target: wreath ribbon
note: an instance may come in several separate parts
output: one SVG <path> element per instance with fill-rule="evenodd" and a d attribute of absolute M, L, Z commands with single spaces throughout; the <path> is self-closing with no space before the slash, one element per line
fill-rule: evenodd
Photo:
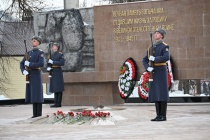
<path fill-rule="evenodd" d="M 120 72 L 120 74 L 118 82 L 118 90 L 121 97 L 121 98 L 126 99 L 128 98 L 133 91 L 136 81 L 137 75 L 137 67 L 136 63 L 133 58 L 129 57 L 131 58 L 129 58 L 125 61 L 121 67 Z"/>

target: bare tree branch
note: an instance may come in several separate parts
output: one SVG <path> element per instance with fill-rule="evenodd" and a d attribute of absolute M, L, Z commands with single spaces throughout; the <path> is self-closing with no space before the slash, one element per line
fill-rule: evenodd
<path fill-rule="evenodd" d="M 13 67 L 12 62 L 17 61 L 18 61 L 16 58 L 11 55 L 8 49 L 9 47 L 12 48 L 16 45 L 11 43 L 8 39 L 12 38 L 11 39 L 11 41 L 18 40 L 24 40 L 28 34 L 29 29 L 33 29 L 33 12 L 36 12 L 42 10 L 47 5 L 43 3 L 43 0 L 10 0 L 11 3 L 7 9 L 3 11 L 0 11 L 0 33 L 3 37 L 3 40 L 1 37 L 0 40 L 0 94 L 3 94 L 7 96 L 7 90 L 9 89 L 8 84 L 11 84 L 10 77 L 10 71 Z M 11 21 L 16 23 L 13 25 L 12 24 L 3 22 L 4 21 Z M 23 21 L 27 21 L 28 26 L 24 26 Z M 4 37 L 7 37 L 7 42 L 8 43 L 4 43 L 4 41 Z M 3 26 L 7 24 L 10 26 Z M 9 2 L 9 0 L 6 1 Z M 9 29 L 4 29 L 7 28 Z"/>
<path fill-rule="evenodd" d="M 2 18 L 8 15 L 8 14 L 13 17 L 14 17 L 15 21 L 29 21 L 33 20 L 33 12 L 35 12 L 40 11 L 46 7 L 46 4 L 42 2 L 44 1 L 42 0 L 32 0 L 34 1 L 28 0 L 12 0 L 12 2 L 10 6 L 6 9 L 0 17 L 0 20 L 2 20 Z"/>

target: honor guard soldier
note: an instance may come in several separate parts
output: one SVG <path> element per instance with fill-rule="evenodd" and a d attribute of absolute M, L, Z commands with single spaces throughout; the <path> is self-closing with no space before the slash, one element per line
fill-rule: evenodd
<path fill-rule="evenodd" d="M 155 103 L 156 111 L 157 116 L 153 119 L 150 121 L 166 121 L 167 101 L 169 100 L 168 85 L 168 72 L 166 62 L 170 59 L 169 46 L 165 43 L 163 41 L 164 36 L 165 38 L 166 32 L 161 28 L 157 28 L 159 29 L 156 29 L 153 35 L 155 40 L 153 43 L 154 51 L 152 55 L 149 55 L 147 50 L 145 57 L 144 55 L 142 62 L 146 70 L 150 72 L 153 72 L 153 81 L 150 81 L 149 84 L 149 95 L 148 100 L 149 102 L 153 102 Z M 151 61 L 154 63 L 154 67 L 150 67 L 149 65 L 149 61 Z"/>
<path fill-rule="evenodd" d="M 64 66 L 65 61 L 62 52 L 59 51 L 60 47 L 61 46 L 57 43 L 53 43 L 52 47 L 53 55 L 52 53 L 52 58 L 48 60 L 48 64 L 49 62 L 51 65 L 51 67 L 47 67 L 47 71 L 52 71 L 52 74 L 50 80 L 50 84 L 49 91 L 52 93 L 54 93 L 54 104 L 49 107 L 61 107 L 62 99 L 62 95 L 64 90 L 64 86 L 63 73 L 61 67 L 62 66 Z"/>
<path fill-rule="evenodd" d="M 37 47 L 41 44 L 42 39 L 38 36 L 34 36 L 32 39 L 32 50 L 28 52 L 26 51 L 27 56 L 26 54 L 25 56 L 20 63 L 20 68 L 23 74 L 29 77 L 29 83 L 26 84 L 26 93 L 25 102 L 28 103 L 32 103 L 33 105 L 33 114 L 32 118 L 42 116 L 42 103 L 44 102 L 43 95 L 42 76 L 42 72 L 40 68 L 44 66 L 44 52 Z M 27 67 L 27 71 L 26 69 Z"/>

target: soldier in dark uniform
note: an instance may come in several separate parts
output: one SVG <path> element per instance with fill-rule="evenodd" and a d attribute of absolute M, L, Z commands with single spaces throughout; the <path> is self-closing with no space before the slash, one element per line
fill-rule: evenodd
<path fill-rule="evenodd" d="M 48 71 L 52 70 L 52 77 L 50 79 L 50 87 L 49 91 L 53 93 L 54 93 L 54 105 L 51 105 L 51 107 L 61 107 L 62 97 L 62 96 L 64 89 L 64 84 L 63 75 L 62 71 L 61 66 L 64 66 L 64 62 L 65 62 L 63 55 L 61 52 L 59 52 L 60 45 L 57 43 L 53 43 L 52 50 L 53 50 L 52 59 L 50 59 L 49 58 L 48 63 L 52 64 L 52 68 L 48 67 L 47 70 Z"/>
<path fill-rule="evenodd" d="M 167 101 L 169 100 L 168 87 L 168 77 L 167 72 L 168 74 L 166 63 L 170 58 L 169 47 L 166 43 L 163 42 L 163 39 L 166 34 L 166 33 L 163 29 L 159 28 L 155 30 L 154 35 L 155 40 L 153 43 L 154 50 L 153 55 L 149 55 L 147 50 L 145 57 L 144 55 L 142 62 L 146 70 L 150 72 L 153 71 L 153 81 L 150 81 L 149 84 L 149 94 L 148 101 L 151 102 L 155 102 L 157 116 L 153 119 L 150 121 L 166 121 Z M 153 61 L 154 63 L 154 67 L 150 67 L 149 65 L 149 61 Z"/>
<path fill-rule="evenodd" d="M 20 68 L 23 74 L 25 75 L 29 75 L 29 83 L 26 84 L 26 93 L 25 102 L 28 103 L 32 103 L 33 105 L 33 114 L 32 118 L 42 116 L 42 104 L 44 100 L 43 97 L 42 77 L 42 71 L 39 69 L 44 66 L 44 52 L 37 47 L 41 44 L 41 37 L 37 36 L 34 36 L 32 39 L 32 45 L 33 49 L 32 50 L 28 52 L 29 58 L 27 61 L 25 56 L 20 63 Z M 30 70 L 26 71 L 25 67 L 26 65 L 29 69 Z"/>

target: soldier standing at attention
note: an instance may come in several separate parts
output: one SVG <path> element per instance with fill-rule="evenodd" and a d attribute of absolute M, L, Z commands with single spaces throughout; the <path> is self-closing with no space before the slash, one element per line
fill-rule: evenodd
<path fill-rule="evenodd" d="M 166 33 L 163 29 L 159 28 L 155 30 L 154 35 L 153 35 L 155 40 L 153 43 L 154 50 L 153 55 L 149 55 L 147 50 L 147 52 L 146 54 L 143 58 L 142 62 L 144 66 L 147 71 L 152 72 L 153 70 L 153 81 L 150 81 L 149 84 L 149 94 L 148 101 L 151 102 L 155 102 L 157 116 L 153 119 L 150 120 L 153 121 L 166 121 L 167 101 L 169 100 L 168 87 L 168 75 L 166 63 L 170 58 L 169 47 L 166 43 L 163 42 L 163 38 L 165 37 Z M 153 61 L 154 63 L 154 67 L 150 67 L 149 65 L 149 61 Z"/>
<path fill-rule="evenodd" d="M 62 97 L 62 96 L 64 89 L 64 84 L 63 75 L 62 71 L 61 66 L 64 66 L 64 62 L 65 62 L 63 55 L 61 52 L 59 52 L 60 45 L 57 43 L 53 43 L 52 50 L 53 51 L 52 58 L 48 60 L 48 63 L 52 64 L 52 67 L 48 67 L 47 70 L 48 71 L 52 70 L 52 77 L 50 79 L 50 86 L 49 91 L 53 93 L 54 93 L 54 104 L 49 107 L 61 107 Z"/>
<path fill-rule="evenodd" d="M 32 118 L 42 116 L 42 104 L 44 101 L 43 96 L 42 77 L 42 72 L 40 68 L 44 66 L 44 52 L 37 47 L 41 44 L 41 37 L 37 36 L 34 36 L 32 39 L 32 50 L 28 52 L 29 59 L 27 61 L 26 56 L 25 56 L 20 63 L 20 67 L 22 74 L 30 76 L 29 77 L 29 82 L 30 83 L 26 84 L 26 93 L 25 102 L 28 103 L 32 103 L 33 105 L 33 114 Z M 24 68 L 27 67 L 28 67 L 28 71 Z"/>

